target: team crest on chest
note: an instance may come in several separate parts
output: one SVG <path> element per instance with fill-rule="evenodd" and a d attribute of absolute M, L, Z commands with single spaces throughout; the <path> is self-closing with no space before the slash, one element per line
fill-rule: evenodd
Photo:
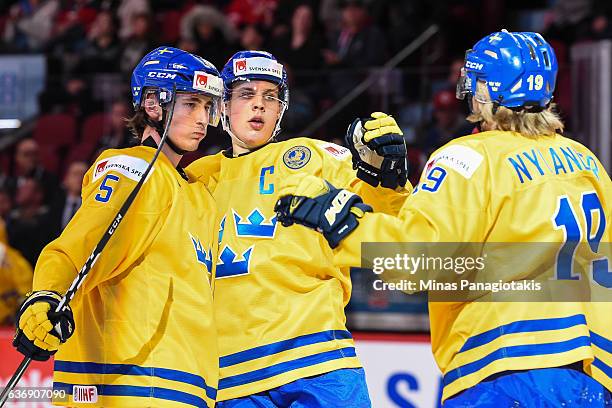
<path fill-rule="evenodd" d="M 283 161 L 286 166 L 291 169 L 298 169 L 304 167 L 309 161 L 311 156 L 311 152 L 309 148 L 304 146 L 294 146 L 287 150 L 283 156 Z"/>
<path fill-rule="evenodd" d="M 195 252 L 197 261 L 202 264 L 206 267 L 208 273 L 212 273 L 212 250 L 209 248 L 207 253 L 203 247 L 199 238 L 195 237 L 191 234 L 189 234 L 191 240 L 194 247 Z"/>
<path fill-rule="evenodd" d="M 232 210 L 236 232 L 236 236 L 243 237 L 273 238 L 275 233 L 277 221 L 275 214 L 271 219 L 267 220 L 259 209 L 256 209 L 251 212 L 245 220 L 234 210 Z"/>

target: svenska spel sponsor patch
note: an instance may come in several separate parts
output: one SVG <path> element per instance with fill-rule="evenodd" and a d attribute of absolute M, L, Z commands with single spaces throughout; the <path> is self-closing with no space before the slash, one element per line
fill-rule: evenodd
<path fill-rule="evenodd" d="M 339 160 L 342 160 L 351 156 L 350 150 L 342 146 L 332 143 L 326 143 L 318 146 L 333 157 Z"/>
<path fill-rule="evenodd" d="M 99 161 L 95 164 L 95 168 L 93 176 L 93 181 L 96 181 L 111 170 L 127 177 L 135 181 L 139 181 L 148 166 L 148 162 L 140 158 L 126 155 L 117 155 Z M 154 167 L 149 174 L 150 175 L 154 171 Z"/>
<path fill-rule="evenodd" d="M 223 92 L 223 83 L 222 79 L 216 76 L 207 73 L 202 71 L 195 71 L 194 74 L 193 84 L 192 87 L 197 90 L 205 92 L 220 97 Z"/>
<path fill-rule="evenodd" d="M 445 148 L 434 155 L 427 163 L 425 167 L 426 174 L 434 165 L 443 165 L 457 172 L 467 179 L 470 179 L 481 164 L 483 160 L 483 156 L 475 150 L 469 147 L 461 145 L 453 145 Z"/>
<path fill-rule="evenodd" d="M 234 60 L 233 68 L 233 72 L 236 76 L 252 74 L 256 74 L 272 76 L 277 78 L 282 79 L 283 75 L 283 65 L 274 60 L 262 57 L 251 57 L 249 58 L 243 58 Z"/>

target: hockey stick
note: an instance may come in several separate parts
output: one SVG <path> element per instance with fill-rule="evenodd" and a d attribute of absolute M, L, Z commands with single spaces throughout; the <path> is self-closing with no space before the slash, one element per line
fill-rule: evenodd
<path fill-rule="evenodd" d="M 56 308 L 55 312 L 60 312 L 71 301 L 98 259 L 101 253 L 120 224 L 144 183 L 159 155 L 165 143 L 167 137 L 170 124 L 173 116 L 176 99 L 176 87 L 174 84 L 173 89 L 173 98 L 168 115 L 167 119 L 159 145 L 151 161 L 139 181 L 125 201 L 102 237 L 90 255 Z M 7 400 L 10 393 L 15 387 L 27 369 L 32 360 L 30 357 L 24 357 L 21 363 L 0 395 L 0 408 L 2 408 Z M 59 322 L 55 327 L 59 334 Z"/>

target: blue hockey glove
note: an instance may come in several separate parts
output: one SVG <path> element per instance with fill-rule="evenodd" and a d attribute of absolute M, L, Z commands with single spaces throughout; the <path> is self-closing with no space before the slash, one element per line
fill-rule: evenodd
<path fill-rule="evenodd" d="M 57 351 L 61 343 L 65 342 L 73 333 L 75 325 L 71 309 L 67 305 L 61 312 L 54 312 L 61 300 L 61 296 L 57 292 L 47 291 L 37 291 L 28 295 L 17 314 L 17 329 L 13 344 L 21 354 L 38 361 L 46 361 Z"/>
<path fill-rule="evenodd" d="M 408 165 L 406 144 L 401 130 L 393 117 L 381 112 L 373 112 L 371 118 L 361 119 L 355 119 L 348 129 L 346 134 L 345 141 L 352 154 L 353 168 L 357 170 L 357 176 L 364 181 L 375 187 L 380 184 L 384 187 L 394 189 L 405 186 L 408 178 Z"/>
<path fill-rule="evenodd" d="M 364 203 L 359 196 L 346 190 L 337 189 L 323 179 L 310 175 L 296 175 L 288 178 L 280 193 L 281 197 L 277 202 L 275 208 L 277 219 L 286 227 L 296 223 L 316 230 L 323 233 L 331 248 L 337 247 L 342 240 L 358 226 L 358 218 L 362 218 L 365 212 L 371 212 L 372 208 Z"/>

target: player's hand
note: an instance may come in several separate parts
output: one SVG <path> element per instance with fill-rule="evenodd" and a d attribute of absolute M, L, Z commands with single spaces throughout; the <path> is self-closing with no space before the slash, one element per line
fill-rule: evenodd
<path fill-rule="evenodd" d="M 362 218 L 365 212 L 373 211 L 371 207 L 363 203 L 361 197 L 346 190 L 337 189 L 326 181 L 311 175 L 297 174 L 288 178 L 285 185 L 280 190 L 280 197 L 275 206 L 278 221 L 286 227 L 296 223 L 316 230 L 323 233 L 331 248 L 337 247 L 342 240 L 358 226 L 357 218 Z"/>
<path fill-rule="evenodd" d="M 73 333 L 75 325 L 71 309 L 67 305 L 60 313 L 55 311 L 61 300 L 61 296 L 55 292 L 47 291 L 38 291 L 32 293 L 27 297 L 17 313 L 17 331 L 12 345 L 22 354 L 35 360 L 46 361 L 58 350 L 60 344 L 65 342 Z"/>
<path fill-rule="evenodd" d="M 357 176 L 364 181 L 375 187 L 380 184 L 384 187 L 394 189 L 405 186 L 408 178 L 408 165 L 406 144 L 401 130 L 393 117 L 381 112 L 373 112 L 371 118 L 355 119 L 348 129 L 345 140 L 352 154 L 353 166 L 357 171 Z"/>

